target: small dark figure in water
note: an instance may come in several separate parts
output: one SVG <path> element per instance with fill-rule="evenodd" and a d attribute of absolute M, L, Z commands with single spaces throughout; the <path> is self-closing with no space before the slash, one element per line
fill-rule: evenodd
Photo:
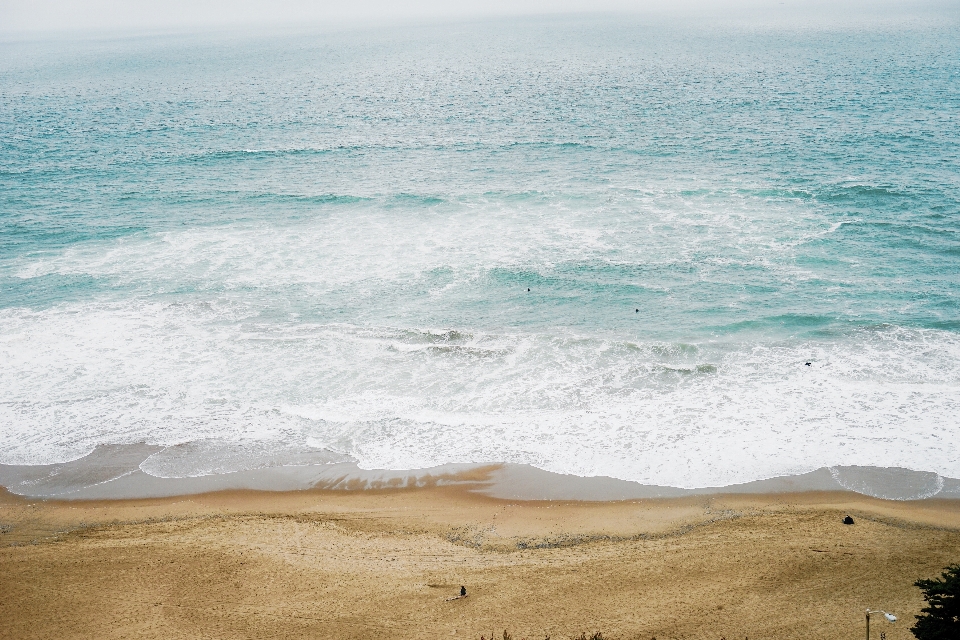
<path fill-rule="evenodd" d="M 637 309 L 639 308 L 635 309 L 635 313 L 639 313 L 639 309 Z"/>
<path fill-rule="evenodd" d="M 529 288 L 527 288 L 527 291 L 529 292 L 532 290 Z"/>
<path fill-rule="evenodd" d="M 810 362 L 805 362 L 805 366 L 810 366 L 813 364 Z"/>
<path fill-rule="evenodd" d="M 854 521 L 852 517 L 848 515 L 843 519 L 843 524 L 848 525 L 853 525 Z"/>
<path fill-rule="evenodd" d="M 468 594 L 467 593 L 465 586 L 461 586 L 460 591 L 460 597 L 464 597 Z"/>

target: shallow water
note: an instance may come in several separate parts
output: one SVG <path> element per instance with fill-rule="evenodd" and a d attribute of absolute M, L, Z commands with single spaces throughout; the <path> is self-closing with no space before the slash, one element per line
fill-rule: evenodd
<path fill-rule="evenodd" d="M 278 36 L 185 36 L 0 44 L 0 464 L 50 463 L 80 457 L 98 444 L 141 442 L 174 446 L 143 464 L 159 476 L 201 475 L 304 460 L 326 448 L 366 466 L 405 469 L 461 462 L 515 461 L 555 471 L 682 487 L 716 486 L 839 465 L 900 467 L 960 477 L 960 34 L 951 15 L 935 24 L 809 27 L 685 24 L 621 18 L 544 19 Z"/>

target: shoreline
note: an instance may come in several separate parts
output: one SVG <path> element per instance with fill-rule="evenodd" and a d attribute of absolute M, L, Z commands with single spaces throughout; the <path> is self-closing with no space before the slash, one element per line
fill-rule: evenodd
<path fill-rule="evenodd" d="M 848 466 L 826 467 L 802 474 L 782 476 L 733 485 L 690 489 L 646 484 L 603 476 L 585 477 L 546 471 L 529 465 L 506 463 L 482 464 L 450 464 L 424 469 L 402 470 L 367 470 L 350 461 L 275 466 L 188 477 L 161 477 L 144 472 L 140 465 L 163 447 L 143 444 L 101 446 L 77 460 L 47 465 L 0 465 L 0 486 L 13 494 L 35 499 L 78 500 L 114 500 L 186 496 L 221 491 L 289 491 L 319 489 L 350 491 L 470 484 L 472 491 L 489 497 L 522 500 L 553 500 L 606 501 L 728 494 L 767 494 L 846 491 L 886 500 L 960 499 L 960 480 L 928 472 L 897 468 Z"/>

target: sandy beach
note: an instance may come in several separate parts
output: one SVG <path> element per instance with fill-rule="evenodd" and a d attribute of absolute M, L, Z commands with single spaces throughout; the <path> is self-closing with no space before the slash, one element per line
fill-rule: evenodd
<path fill-rule="evenodd" d="M 504 500 L 478 494 L 466 484 L 409 489 L 348 491 L 234 491 L 141 500 L 45 501 L 3 493 L 0 502 L 0 636 L 7 638 L 269 638 L 273 637 L 400 638 L 502 638 L 505 629 L 515 638 L 565 638 L 601 631 L 604 638 L 810 638 L 862 638 L 866 607 L 895 611 L 901 621 L 877 627 L 888 640 L 906 640 L 922 601 L 913 581 L 960 559 L 960 500 L 883 501 L 848 492 L 716 495 L 605 502 Z M 852 527 L 840 522 L 848 512 L 856 519 Z M 451 601 L 464 584 L 469 596 Z"/>

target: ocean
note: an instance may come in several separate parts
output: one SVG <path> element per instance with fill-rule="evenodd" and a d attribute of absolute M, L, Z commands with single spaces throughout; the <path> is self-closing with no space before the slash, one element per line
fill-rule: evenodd
<path fill-rule="evenodd" d="M 839 465 L 900 467 L 960 478 L 960 23 L 953 12 L 938 20 L 804 24 L 685 21 L 622 16 L 569 16 L 295 32 L 145 35 L 0 42 L 0 464 L 49 464 L 83 457 L 99 445 L 145 443 L 166 447 L 140 465 L 152 476 L 184 477 L 327 460 L 353 460 L 366 469 L 415 469 L 450 463 L 518 462 L 551 471 L 689 488 L 727 485 Z"/>

